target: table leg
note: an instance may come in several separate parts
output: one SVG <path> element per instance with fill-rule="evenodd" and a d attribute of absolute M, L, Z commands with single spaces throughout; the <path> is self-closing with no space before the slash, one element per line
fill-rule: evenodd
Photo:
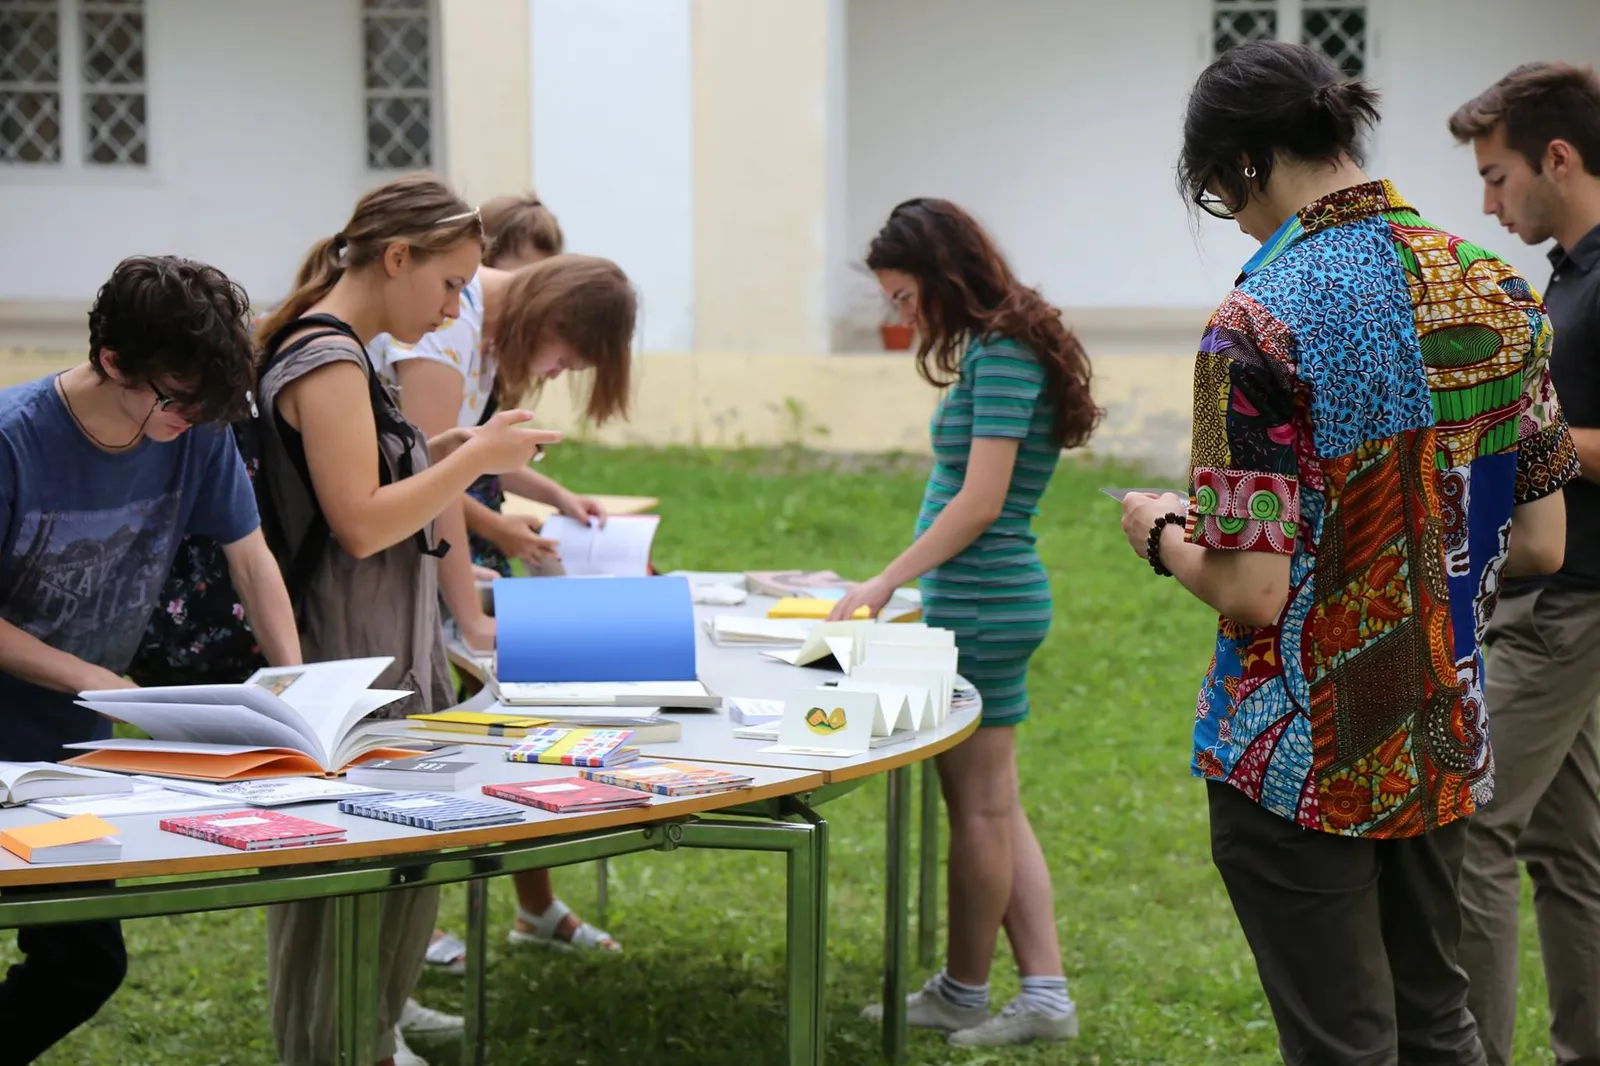
<path fill-rule="evenodd" d="M 488 881 L 485 877 L 467 881 L 466 953 L 463 996 L 464 1016 L 462 1063 L 483 1066 L 486 1050 L 486 996 Z"/>
<path fill-rule="evenodd" d="M 906 1010 L 909 926 L 910 840 L 911 836 L 910 767 L 900 767 L 889 772 L 887 783 L 887 855 L 885 885 L 885 950 L 882 1001 L 883 1007 L 882 1047 L 885 1060 L 892 1064 L 903 1061 L 907 1040 Z"/>
<path fill-rule="evenodd" d="M 822 907 L 825 890 L 821 885 L 826 842 L 823 833 L 815 823 L 808 825 L 804 841 L 787 852 L 787 929 L 786 948 L 788 1059 L 790 1066 L 822 1066 L 823 1048 L 819 1035 L 821 1027 L 822 1001 L 823 916 Z"/>
<path fill-rule="evenodd" d="M 371 1066 L 376 1060 L 378 977 L 378 945 L 382 900 L 379 894 L 369 893 L 338 897 L 335 901 L 334 916 L 336 952 L 335 969 L 335 990 L 337 1014 L 338 1060 L 341 1066 Z"/>
<path fill-rule="evenodd" d="M 608 923 L 608 860 L 602 858 L 596 861 L 596 920 L 603 929 Z"/>
<path fill-rule="evenodd" d="M 942 801 L 936 767 L 932 759 L 923 762 L 921 769 L 919 860 L 918 961 L 924 967 L 931 967 L 936 960 L 939 886 L 939 824 Z"/>

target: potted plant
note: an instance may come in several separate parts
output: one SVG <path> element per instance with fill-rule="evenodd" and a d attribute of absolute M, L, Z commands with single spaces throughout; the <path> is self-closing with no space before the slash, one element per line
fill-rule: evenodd
<path fill-rule="evenodd" d="M 886 309 L 884 318 L 879 327 L 879 331 L 885 350 L 892 351 L 907 351 L 912 348 L 915 335 L 915 326 L 900 323 L 896 309 L 890 307 Z"/>

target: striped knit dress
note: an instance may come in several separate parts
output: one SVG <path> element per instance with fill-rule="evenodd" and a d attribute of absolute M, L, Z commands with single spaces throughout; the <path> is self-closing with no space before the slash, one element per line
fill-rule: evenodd
<path fill-rule="evenodd" d="M 1019 724 L 1029 713 L 1026 679 L 1029 659 L 1048 633 L 1053 605 L 1047 575 L 1037 554 L 1031 519 L 1056 467 L 1061 449 L 1051 440 L 1055 403 L 1045 392 L 1045 371 L 1029 350 L 1008 338 L 975 339 L 964 354 L 959 380 L 948 389 L 931 421 L 933 464 L 916 527 L 917 537 L 925 532 L 963 485 L 973 437 L 1016 439 L 1020 445 L 1001 515 L 968 547 L 921 578 L 925 622 L 955 631 L 960 673 L 977 687 L 983 699 L 983 726 L 1003 726 Z"/>

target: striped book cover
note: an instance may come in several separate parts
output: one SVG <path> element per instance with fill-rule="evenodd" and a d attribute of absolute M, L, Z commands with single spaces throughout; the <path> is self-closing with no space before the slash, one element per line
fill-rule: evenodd
<path fill-rule="evenodd" d="M 433 831 L 445 831 L 521 822 L 525 817 L 521 810 L 501 804 L 441 793 L 425 792 L 413 792 L 375 797 L 359 797 L 340 801 L 340 812 Z"/>
<path fill-rule="evenodd" d="M 628 729 L 579 728 L 547 727 L 530 731 L 523 740 L 506 751 L 505 759 L 510 761 L 581 767 L 607 767 L 636 760 L 639 749 L 624 746 L 634 733 Z"/>

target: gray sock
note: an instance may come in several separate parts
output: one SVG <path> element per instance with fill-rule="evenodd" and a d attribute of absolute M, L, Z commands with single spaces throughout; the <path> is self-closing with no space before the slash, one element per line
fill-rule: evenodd
<path fill-rule="evenodd" d="M 1060 1017 L 1073 1010 L 1073 1003 L 1068 994 L 1066 977 L 1062 976 L 1034 976 L 1021 978 L 1021 992 L 1018 998 L 1025 1006 L 1049 1017 Z"/>
<path fill-rule="evenodd" d="M 970 1009 L 987 1009 L 989 1005 L 989 984 L 970 985 L 959 982 L 950 977 L 947 971 L 942 969 L 939 974 L 937 987 L 940 995 L 954 1006 Z"/>

